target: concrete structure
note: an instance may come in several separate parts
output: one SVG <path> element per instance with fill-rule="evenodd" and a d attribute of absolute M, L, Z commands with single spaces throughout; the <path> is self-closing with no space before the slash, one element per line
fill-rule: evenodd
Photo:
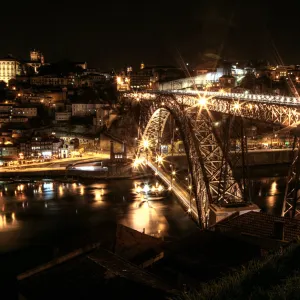
<path fill-rule="evenodd" d="M 269 250 L 278 248 L 281 246 L 285 246 L 288 242 L 296 241 L 300 233 L 300 220 L 271 215 L 252 211 L 242 215 L 234 214 L 230 217 L 223 220 L 212 227 L 211 229 L 217 232 L 221 232 L 225 235 L 237 238 L 241 240 L 249 242 L 253 244 L 260 245 L 261 249 Z"/>
<path fill-rule="evenodd" d="M 123 143 L 123 147 L 122 151 L 116 152 L 115 153 L 114 146 L 114 141 L 111 140 L 110 143 L 111 143 L 110 150 L 110 160 L 113 162 L 123 162 L 127 161 L 127 150 L 126 143 Z"/>

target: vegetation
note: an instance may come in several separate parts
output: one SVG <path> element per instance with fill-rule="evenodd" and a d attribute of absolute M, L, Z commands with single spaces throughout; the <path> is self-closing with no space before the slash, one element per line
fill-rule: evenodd
<path fill-rule="evenodd" d="M 226 275 L 219 279 L 211 282 L 202 284 L 198 290 L 185 293 L 178 296 L 177 300 L 205 300 L 214 299 L 218 300 L 229 299 L 300 299 L 300 243 L 298 242 L 283 250 L 283 253 L 279 252 L 269 256 L 263 260 L 259 261 L 251 261 L 248 266 L 244 266 L 237 270 L 232 271 L 229 275 Z"/>
<path fill-rule="evenodd" d="M 69 75 L 69 73 L 79 74 L 83 74 L 83 69 L 79 66 L 78 66 L 74 63 L 68 60 L 63 60 L 56 63 L 41 66 L 38 71 L 39 71 L 39 75 L 48 75 L 65 76 Z"/>

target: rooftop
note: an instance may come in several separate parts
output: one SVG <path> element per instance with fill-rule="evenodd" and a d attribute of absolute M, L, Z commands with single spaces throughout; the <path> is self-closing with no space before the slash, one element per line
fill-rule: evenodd
<path fill-rule="evenodd" d="M 300 220 L 290 218 L 271 215 L 265 213 L 259 212 L 250 211 L 250 212 L 231 218 L 224 219 L 217 224 L 217 226 L 221 226 L 230 228 L 230 229 L 240 233 L 246 234 L 263 238 L 267 238 L 274 239 L 274 222 L 280 222 L 284 223 L 284 240 L 288 242 L 296 239 L 300 234 Z"/>
<path fill-rule="evenodd" d="M 20 277 L 19 284 L 20 292 L 27 299 L 53 299 L 57 298 L 62 299 L 135 299 L 137 295 L 141 294 L 143 299 L 164 299 L 165 291 L 170 289 L 154 276 L 106 250 L 100 248 L 88 254 L 79 256 L 61 263 L 30 276 Z"/>

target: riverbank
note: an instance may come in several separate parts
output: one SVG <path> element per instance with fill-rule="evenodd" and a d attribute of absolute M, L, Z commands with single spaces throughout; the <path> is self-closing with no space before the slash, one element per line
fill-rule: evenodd
<path fill-rule="evenodd" d="M 70 179 L 97 180 L 106 180 L 125 179 L 129 179 L 133 180 L 145 178 L 154 175 L 149 172 L 137 173 L 133 173 L 129 172 L 126 174 L 112 174 L 108 172 L 102 172 L 80 171 L 67 170 L 64 168 L 57 168 L 55 169 L 47 170 L 39 169 L 12 171 L 0 172 L 0 180 L 14 180 L 22 178 L 33 179 L 40 178 L 61 179 L 72 178 Z"/>

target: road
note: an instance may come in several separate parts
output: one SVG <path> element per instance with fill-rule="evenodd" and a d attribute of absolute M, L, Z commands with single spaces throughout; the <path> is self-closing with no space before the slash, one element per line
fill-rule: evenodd
<path fill-rule="evenodd" d="M 53 160 L 49 162 L 44 162 L 25 165 L 2 167 L 0 168 L 0 172 L 10 172 L 13 170 L 19 172 L 26 171 L 41 170 L 45 171 L 50 170 L 58 170 L 65 169 L 67 165 L 72 164 L 70 163 L 86 162 L 93 161 L 101 159 L 107 159 L 109 158 L 109 154 L 105 153 L 95 153 L 91 156 L 87 155 L 81 158 L 75 157 L 77 158 L 70 158 Z"/>
<path fill-rule="evenodd" d="M 190 196 L 188 191 L 174 180 L 171 184 L 171 178 L 169 174 L 164 171 L 161 167 L 157 168 L 154 163 L 150 160 L 148 159 L 147 163 L 150 168 L 161 178 L 168 187 L 172 187 L 172 191 L 180 201 L 183 205 L 190 213 L 195 220 L 198 220 L 198 215 L 194 201 L 193 202 L 191 198 L 191 204 L 190 201 Z"/>

